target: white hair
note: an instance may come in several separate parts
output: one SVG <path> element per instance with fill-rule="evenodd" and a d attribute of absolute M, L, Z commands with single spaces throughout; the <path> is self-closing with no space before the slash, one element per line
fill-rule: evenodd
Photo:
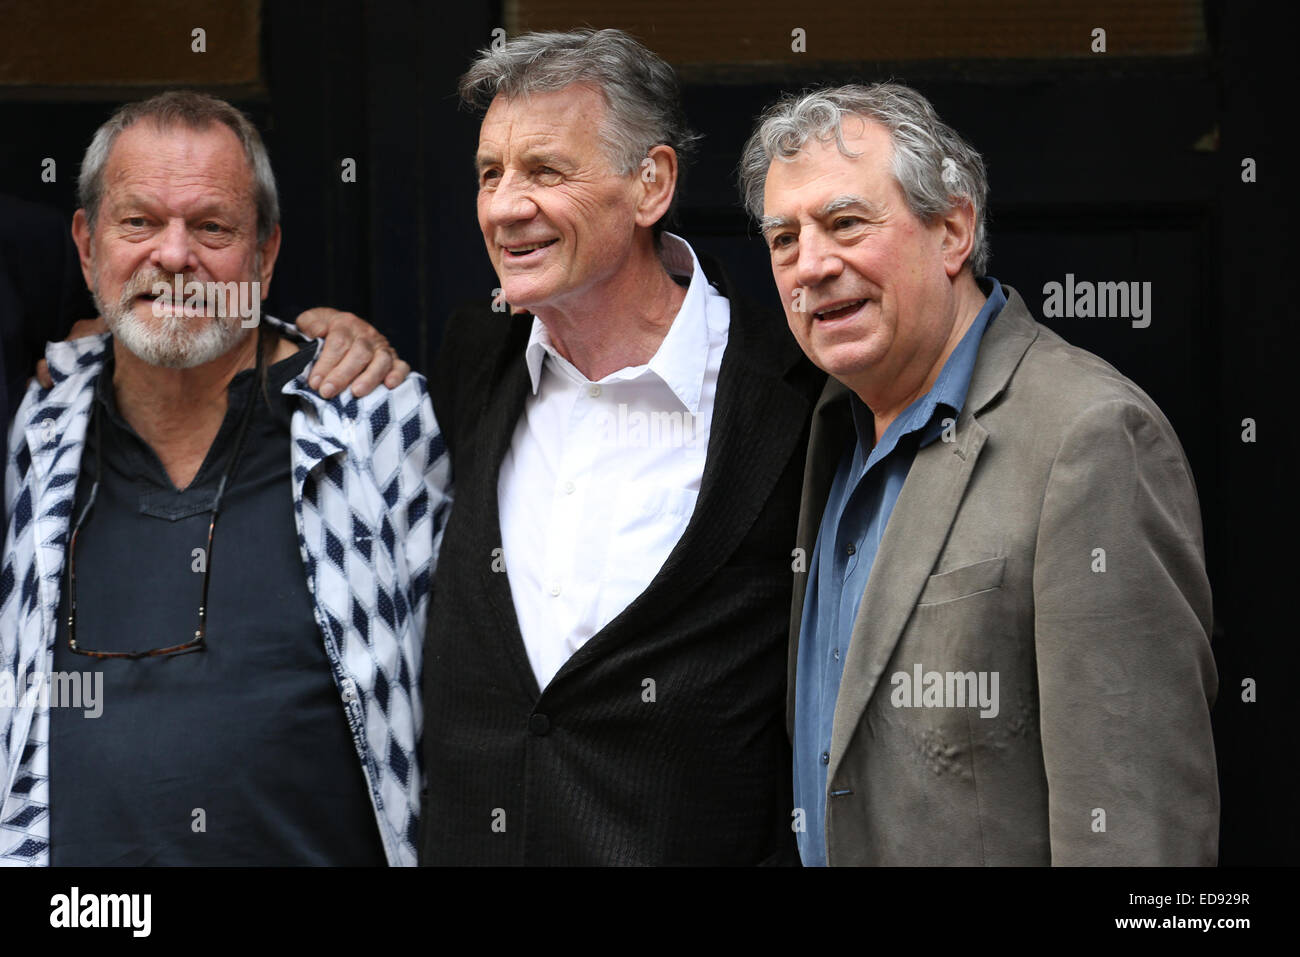
<path fill-rule="evenodd" d="M 786 96 L 765 111 L 743 151 L 739 169 L 741 191 L 746 208 L 756 220 L 762 220 L 765 179 L 773 160 L 789 161 L 812 139 L 835 142 L 841 153 L 850 157 L 858 155 L 849 150 L 843 138 L 843 121 L 846 116 L 866 117 L 888 128 L 893 146 L 892 170 L 912 213 L 926 223 L 950 211 L 957 202 L 970 202 L 975 216 L 975 236 L 968 262 L 975 276 L 985 276 L 990 253 L 986 232 L 987 178 L 982 158 L 958 133 L 941 121 L 930 102 L 921 93 L 898 83 L 879 83 L 871 86 L 849 85 Z"/>

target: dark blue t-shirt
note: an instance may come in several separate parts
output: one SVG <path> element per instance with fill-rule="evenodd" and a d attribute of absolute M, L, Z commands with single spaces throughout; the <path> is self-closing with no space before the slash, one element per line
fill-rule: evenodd
<path fill-rule="evenodd" d="M 86 650 L 131 651 L 177 645 L 191 639 L 197 626 L 210 507 L 249 398 L 257 402 L 237 470 L 225 495 L 214 536 L 205 651 L 163 658 L 95 660 L 68 650 L 67 595 L 63 595 L 54 670 L 82 672 L 82 687 L 94 688 L 93 672 L 102 672 L 102 714 L 88 718 L 85 708 L 50 707 L 51 860 L 54 865 L 185 864 L 226 865 L 381 865 L 386 861 L 365 779 L 315 616 L 299 550 L 291 492 L 289 423 L 295 400 L 279 391 L 312 357 L 309 347 L 269 368 L 265 391 L 249 369 L 231 380 L 228 414 L 191 487 L 178 492 L 155 454 L 116 410 L 111 355 L 97 385 L 96 408 L 104 443 L 101 488 L 76 544 L 78 644 Z M 95 471 L 95 431 L 92 426 L 82 461 L 74 521 L 86 500 Z"/>

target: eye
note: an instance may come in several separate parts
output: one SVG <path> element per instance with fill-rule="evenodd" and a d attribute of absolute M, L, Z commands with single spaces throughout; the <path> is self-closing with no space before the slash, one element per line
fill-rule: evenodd
<path fill-rule="evenodd" d="M 132 216 L 124 219 L 123 222 L 127 227 L 136 229 L 144 227 L 147 223 L 146 219 L 142 216 Z"/>
<path fill-rule="evenodd" d="M 773 250 L 777 250 L 787 248 L 795 242 L 794 236 L 789 233 L 779 233 L 771 237 L 770 241 L 770 245 Z"/>
<path fill-rule="evenodd" d="M 833 224 L 836 229 L 843 229 L 852 228 L 858 225 L 862 222 L 861 218 L 856 216 L 843 216 L 836 217 Z"/>
<path fill-rule="evenodd" d="M 215 235 L 219 234 L 225 231 L 225 227 L 218 223 L 210 221 L 202 224 L 201 229 L 205 232 Z"/>
<path fill-rule="evenodd" d="M 550 167 L 544 166 L 538 168 L 537 174 L 540 181 L 547 184 L 552 184 L 558 182 L 561 178 L 561 174 L 557 171 Z"/>

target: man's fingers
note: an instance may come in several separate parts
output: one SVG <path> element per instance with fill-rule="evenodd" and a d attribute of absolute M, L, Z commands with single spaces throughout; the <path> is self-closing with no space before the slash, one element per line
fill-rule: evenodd
<path fill-rule="evenodd" d="M 385 386 L 390 389 L 397 388 L 407 377 L 410 373 L 411 369 L 410 365 L 404 360 L 396 358 L 392 368 L 388 373 L 384 381 Z"/>
<path fill-rule="evenodd" d="M 316 307 L 305 311 L 296 318 L 295 324 L 303 333 L 313 338 L 320 338 L 326 335 L 334 322 L 340 320 L 354 319 L 360 321 L 354 314 L 341 311 L 326 307 Z"/>
<path fill-rule="evenodd" d="M 355 339 L 335 365 L 325 371 L 325 378 L 318 390 L 321 396 L 328 399 L 337 395 L 351 384 L 355 396 L 358 383 L 354 381 L 362 372 L 367 370 L 376 355 L 376 351 L 371 344 L 361 339 Z M 382 378 L 382 374 L 368 385 L 364 391 L 369 392 Z M 318 359 L 317 368 L 321 365 Z"/>
<path fill-rule="evenodd" d="M 49 371 L 47 361 L 43 358 L 38 361 L 36 368 L 36 379 L 45 390 L 53 387 L 53 381 Z"/>
<path fill-rule="evenodd" d="M 386 378 L 389 372 L 394 367 L 395 354 L 389 347 L 385 346 L 375 350 L 369 363 L 364 370 L 352 384 L 353 394 L 359 398 L 368 394 L 381 384 L 386 384 Z"/>
<path fill-rule="evenodd" d="M 363 397 L 382 384 L 394 389 L 409 375 L 410 365 L 399 358 L 385 337 L 364 320 L 354 314 L 323 307 L 318 307 L 306 311 L 297 317 L 296 324 L 305 334 L 324 339 L 324 345 L 314 364 L 308 384 L 325 398 L 333 398 L 351 385 L 354 396 Z"/>
<path fill-rule="evenodd" d="M 334 370 L 356 340 L 350 336 L 345 339 L 343 331 L 336 330 L 326 338 L 320 352 L 313 365 L 312 373 L 309 378 L 309 385 L 327 398 L 338 392 L 338 382 L 335 383 L 335 393 L 325 394 L 322 387 L 328 376 Z"/>
<path fill-rule="evenodd" d="M 354 314 L 325 307 L 316 307 L 299 314 L 294 324 L 306 335 L 313 338 L 324 338 L 324 346 L 313 367 L 308 386 L 319 391 L 325 378 L 347 351 L 356 337 L 358 328 L 371 328 Z"/>

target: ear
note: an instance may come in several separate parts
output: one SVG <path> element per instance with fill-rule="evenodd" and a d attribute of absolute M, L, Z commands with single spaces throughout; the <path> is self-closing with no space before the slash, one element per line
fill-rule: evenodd
<path fill-rule="evenodd" d="M 272 233 L 260 248 L 261 260 L 261 266 L 259 278 L 261 282 L 261 299 L 266 299 L 269 294 L 271 280 L 281 241 L 281 227 L 277 224 L 274 228 Z"/>
<path fill-rule="evenodd" d="M 943 227 L 943 234 L 941 250 L 947 275 L 953 279 L 961 272 L 973 250 L 975 234 L 975 215 L 972 203 L 967 199 L 956 199 L 954 206 L 939 219 Z"/>
<path fill-rule="evenodd" d="M 71 231 L 73 240 L 77 250 L 84 279 L 88 289 L 94 292 L 91 276 L 91 251 L 90 247 L 91 239 L 90 229 L 84 209 L 78 208 L 74 214 Z"/>
<path fill-rule="evenodd" d="M 677 156 L 671 147 L 661 144 L 651 149 L 637 171 L 639 196 L 637 205 L 636 224 L 641 227 L 650 227 L 666 214 L 671 204 L 675 191 L 677 179 Z"/>

